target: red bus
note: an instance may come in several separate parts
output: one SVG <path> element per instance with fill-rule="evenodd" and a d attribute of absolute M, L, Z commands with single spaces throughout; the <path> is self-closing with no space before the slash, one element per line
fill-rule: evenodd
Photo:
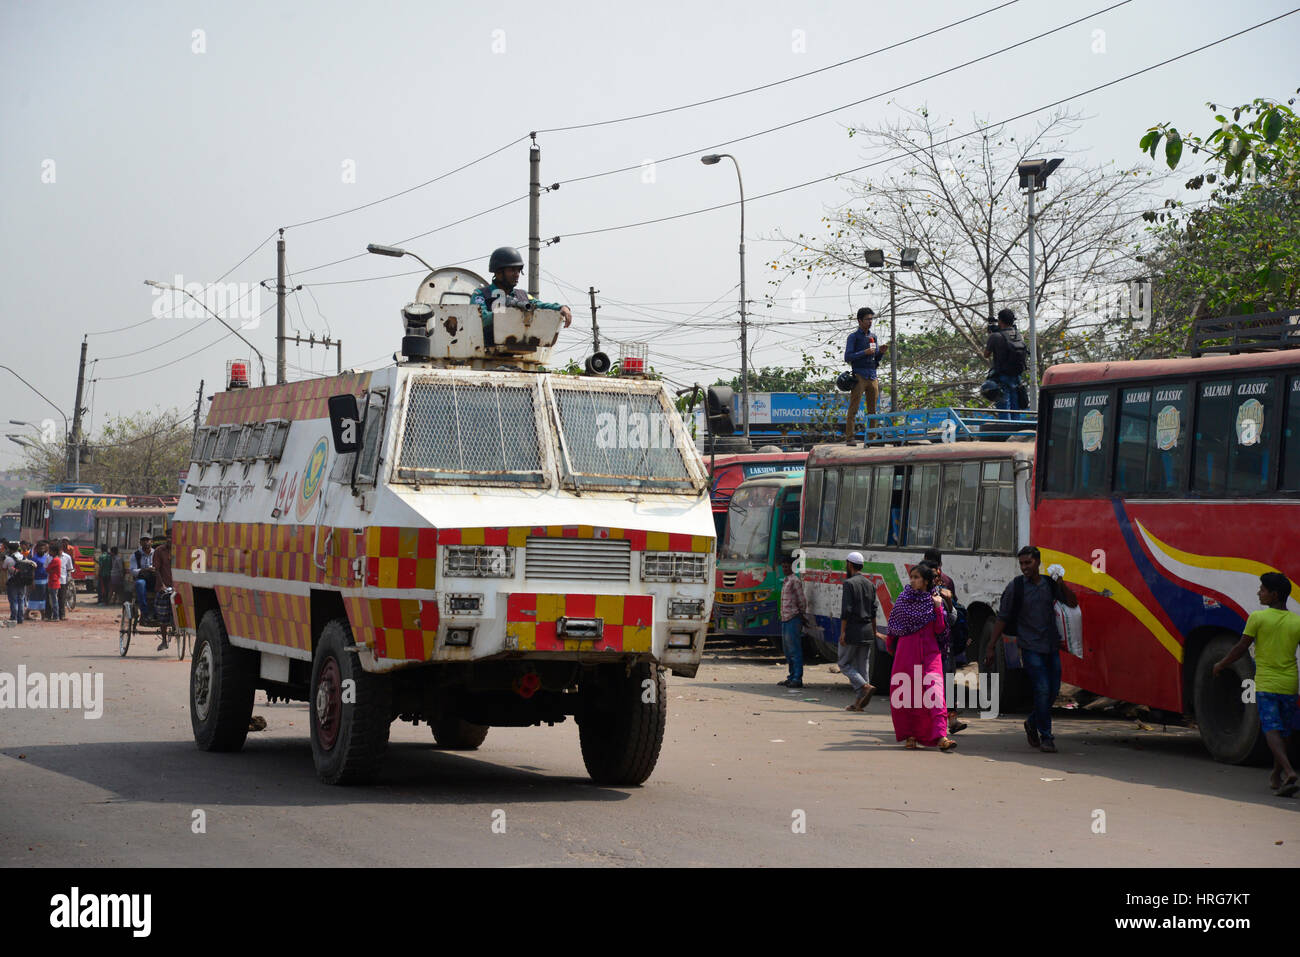
<path fill-rule="evenodd" d="M 804 451 L 783 452 L 783 451 L 704 456 L 705 464 L 711 469 L 710 492 L 718 543 L 722 542 L 724 538 L 728 508 L 734 491 L 744 480 L 780 471 L 792 474 L 801 474 L 808 452 Z"/>
<path fill-rule="evenodd" d="M 1240 637 L 1247 616 L 1258 607 L 1259 574 L 1279 570 L 1297 585 L 1287 607 L 1300 611 L 1300 553 L 1291 550 L 1300 532 L 1300 353 L 1280 352 L 1054 366 L 1045 373 L 1040 404 L 1031 541 L 1042 550 L 1043 564 L 1060 563 L 1079 596 L 1083 620 L 1083 657 L 1062 653 L 1063 680 L 1102 695 L 1194 717 L 1212 757 L 1230 763 L 1256 762 L 1267 754 L 1253 698 L 1254 663 L 1247 655 L 1214 680 L 1210 669 Z"/>

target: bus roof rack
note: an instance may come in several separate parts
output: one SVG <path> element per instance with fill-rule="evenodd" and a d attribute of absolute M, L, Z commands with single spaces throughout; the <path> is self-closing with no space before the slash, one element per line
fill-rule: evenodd
<path fill-rule="evenodd" d="M 1300 309 L 1247 315 L 1193 320 L 1189 352 L 1192 357 L 1217 353 L 1233 354 L 1300 347 Z"/>
<path fill-rule="evenodd" d="M 863 445 L 896 444 L 910 442 L 945 443 L 957 441 L 1004 441 L 1008 439 L 1033 439 L 1036 433 L 1037 411 L 1021 410 L 1011 413 L 996 410 L 950 407 L 935 408 L 866 415 L 864 420 Z M 1015 415 L 1014 420 L 1002 417 Z"/>

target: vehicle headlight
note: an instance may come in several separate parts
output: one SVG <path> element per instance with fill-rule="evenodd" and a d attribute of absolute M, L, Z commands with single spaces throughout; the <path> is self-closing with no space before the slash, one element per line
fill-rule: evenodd
<path fill-rule="evenodd" d="M 444 574 L 451 577 L 510 578 L 514 573 L 514 548 L 509 546 L 446 546 L 444 557 Z"/>
<path fill-rule="evenodd" d="M 706 553 L 683 552 L 645 552 L 642 557 L 641 566 L 641 580 L 646 581 L 683 582 L 697 582 L 702 583 L 706 581 L 707 561 L 708 557 Z"/>
<path fill-rule="evenodd" d="M 673 619 L 698 619 L 703 617 L 705 603 L 704 599 L 688 599 L 672 598 L 668 604 L 668 618 Z"/>

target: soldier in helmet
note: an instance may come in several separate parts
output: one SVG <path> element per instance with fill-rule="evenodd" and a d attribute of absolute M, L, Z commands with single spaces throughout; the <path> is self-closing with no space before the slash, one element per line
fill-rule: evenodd
<path fill-rule="evenodd" d="M 476 290 L 471 297 L 471 302 L 479 307 L 482 318 L 485 345 L 490 346 L 494 344 L 493 331 L 493 309 L 508 306 L 526 308 L 531 300 L 535 309 L 559 310 L 566 328 L 572 323 L 572 313 L 567 305 L 532 300 L 526 291 L 517 286 L 525 263 L 517 249 L 510 247 L 500 247 L 491 254 L 488 268 L 494 280 L 489 284 Z"/>

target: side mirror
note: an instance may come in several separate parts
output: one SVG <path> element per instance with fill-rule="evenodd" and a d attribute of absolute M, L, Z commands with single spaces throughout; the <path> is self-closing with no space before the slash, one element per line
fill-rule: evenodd
<path fill-rule="evenodd" d="M 360 423 L 356 396 L 352 394 L 344 394 L 330 397 L 327 404 L 332 428 L 334 449 L 336 453 L 341 454 L 359 451 L 361 444 Z"/>

